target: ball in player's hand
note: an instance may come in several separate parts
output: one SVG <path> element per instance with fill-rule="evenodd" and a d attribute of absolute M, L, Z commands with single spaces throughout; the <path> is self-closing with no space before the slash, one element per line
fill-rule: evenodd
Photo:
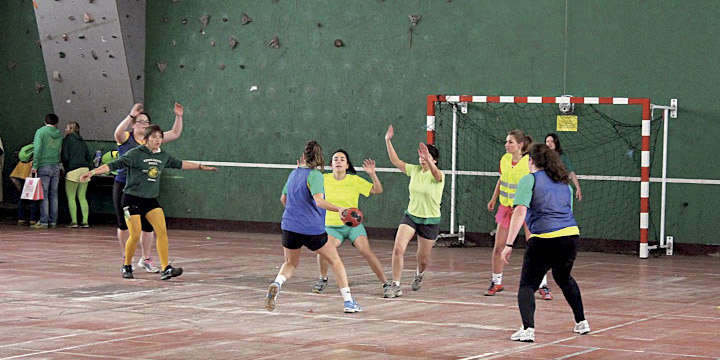
<path fill-rule="evenodd" d="M 343 223 L 348 226 L 353 227 L 357 227 L 363 221 L 364 217 L 362 212 L 357 208 L 348 208 L 342 212 L 342 217 Z"/>

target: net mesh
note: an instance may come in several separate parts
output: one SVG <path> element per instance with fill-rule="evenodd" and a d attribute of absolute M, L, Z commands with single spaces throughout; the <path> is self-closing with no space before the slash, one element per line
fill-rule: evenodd
<path fill-rule="evenodd" d="M 574 214 L 584 238 L 594 238 L 624 240 L 637 240 L 639 236 L 640 188 L 642 107 L 636 106 L 623 106 L 575 104 L 573 115 L 578 116 L 578 130 L 573 132 L 556 132 L 557 115 L 562 115 L 557 104 L 475 103 L 469 103 L 467 114 L 457 111 L 457 161 L 456 170 L 462 172 L 456 176 L 456 225 L 464 225 L 469 233 L 490 233 L 495 229 L 494 214 L 488 211 L 486 207 L 498 180 L 499 160 L 505 154 L 504 145 L 507 132 L 512 129 L 522 129 L 537 142 L 544 142 L 547 133 L 557 133 L 564 153 L 570 158 L 575 172 L 580 178 L 582 201 L 574 201 Z M 452 111 L 453 104 L 437 103 L 436 108 L 436 143 L 441 155 L 441 169 L 451 169 L 452 131 L 453 126 Z M 651 122 L 651 159 L 662 123 L 661 117 Z M 449 182 L 444 194 L 443 205 L 450 207 L 450 188 Z M 651 240 L 656 232 L 652 223 L 649 230 Z M 592 175 L 594 179 L 582 179 Z M 449 215 L 445 221 L 449 225 Z"/>

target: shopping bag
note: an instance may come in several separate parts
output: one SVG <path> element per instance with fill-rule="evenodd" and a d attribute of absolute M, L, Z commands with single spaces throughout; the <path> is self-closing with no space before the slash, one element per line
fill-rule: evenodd
<path fill-rule="evenodd" d="M 44 197 L 43 191 L 41 183 L 40 178 L 35 178 L 29 177 L 25 179 L 25 183 L 21 195 L 21 199 L 32 200 L 42 200 Z"/>

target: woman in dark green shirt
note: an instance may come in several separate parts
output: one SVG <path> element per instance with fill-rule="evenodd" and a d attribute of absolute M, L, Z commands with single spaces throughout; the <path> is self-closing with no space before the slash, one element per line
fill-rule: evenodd
<path fill-rule="evenodd" d="M 173 168 L 186 170 L 195 169 L 217 172 L 217 168 L 186 161 L 178 160 L 160 149 L 163 138 L 163 130 L 157 125 L 150 125 L 145 130 L 146 145 L 137 147 L 129 151 L 117 160 L 109 164 L 101 166 L 95 170 L 82 175 L 81 180 L 86 180 L 97 174 L 104 174 L 122 168 L 127 168 L 127 181 L 123 191 L 125 204 L 125 218 L 131 235 L 126 244 L 125 262 L 123 268 L 123 278 L 133 278 L 132 269 L 132 259 L 140 237 L 141 229 L 141 217 L 145 217 L 151 224 L 157 236 L 157 242 L 156 246 L 162 267 L 161 280 L 165 280 L 182 275 L 182 268 L 174 268 L 169 265 L 169 248 L 164 212 L 157 200 L 160 188 L 160 176 L 165 168 Z"/>

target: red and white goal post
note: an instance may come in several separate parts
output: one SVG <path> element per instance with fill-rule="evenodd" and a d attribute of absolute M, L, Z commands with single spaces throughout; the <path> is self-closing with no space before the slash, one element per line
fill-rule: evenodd
<path fill-rule="evenodd" d="M 668 254 L 672 254 L 672 243 L 668 244 L 664 238 L 665 193 L 667 133 L 667 117 L 670 110 L 674 116 L 676 109 L 676 101 L 673 102 L 671 107 L 652 105 L 649 98 L 605 97 L 577 97 L 565 96 L 555 97 L 533 96 L 478 96 L 456 95 L 428 95 L 427 100 L 427 113 L 426 126 L 428 143 L 435 145 L 436 129 L 436 104 L 441 103 L 504 103 L 527 104 L 586 104 L 609 105 L 633 105 L 642 107 L 642 127 L 640 187 L 640 215 L 639 256 L 647 259 L 650 249 L 660 247 L 668 249 Z M 649 208 L 650 168 L 650 143 L 652 112 L 656 107 L 664 110 L 665 126 L 663 154 L 662 201 L 660 245 L 649 247 L 648 242 Z M 456 171 L 455 167 L 456 147 L 454 130 L 452 152 L 452 189 L 450 230 L 451 234 L 456 234 L 455 229 L 454 209 L 455 193 L 454 187 Z M 460 227 L 459 232 L 462 241 L 464 234 L 464 228 Z M 457 119 L 453 116 L 453 128 L 455 128 Z"/>

